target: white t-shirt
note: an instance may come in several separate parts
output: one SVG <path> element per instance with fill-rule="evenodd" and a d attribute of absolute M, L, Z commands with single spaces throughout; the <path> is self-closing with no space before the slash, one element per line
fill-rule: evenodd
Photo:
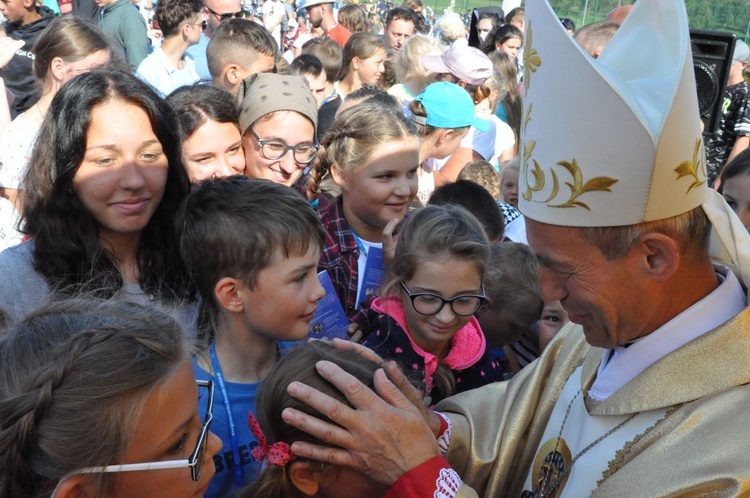
<path fill-rule="evenodd" d="M 30 115 L 25 113 L 20 115 L 7 126 L 0 139 L 0 187 L 19 190 L 21 181 L 27 169 L 40 126 Z"/>
<path fill-rule="evenodd" d="M 279 43 L 281 43 L 281 23 L 285 10 L 285 8 L 281 2 L 277 1 L 266 1 L 262 7 L 262 14 L 265 19 L 264 24 L 272 25 L 278 21 L 278 24 L 270 32 L 273 38 Z"/>

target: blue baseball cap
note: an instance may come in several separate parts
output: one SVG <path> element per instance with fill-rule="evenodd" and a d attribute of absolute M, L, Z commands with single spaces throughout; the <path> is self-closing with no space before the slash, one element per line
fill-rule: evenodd
<path fill-rule="evenodd" d="M 485 132 L 489 130 L 489 126 L 487 122 L 475 116 L 475 108 L 471 97 L 465 89 L 455 84 L 447 82 L 437 82 L 428 86 L 415 100 L 420 101 L 428 116 L 424 117 L 412 114 L 411 120 L 415 123 L 440 128 L 450 129 L 473 126 L 479 130 Z"/>

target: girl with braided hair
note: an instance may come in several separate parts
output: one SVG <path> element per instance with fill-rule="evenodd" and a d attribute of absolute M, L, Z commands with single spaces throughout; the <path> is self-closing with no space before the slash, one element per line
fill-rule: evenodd
<path fill-rule="evenodd" d="M 190 361 L 190 352 L 179 326 L 172 318 L 150 306 L 121 302 L 79 298 L 60 301 L 44 306 L 4 333 L 0 342 L 0 498 L 54 497 L 59 498 L 104 496 L 133 497 L 153 496 L 183 498 L 189 496 L 202 496 L 215 472 L 212 459 L 221 447 L 220 440 L 209 431 L 212 405 L 203 413 L 197 411 L 199 396 L 212 396 L 213 387 L 209 382 L 196 387 Z"/>
<path fill-rule="evenodd" d="M 351 318 L 356 314 L 358 306 L 380 285 L 366 276 L 378 273 L 378 267 L 368 273 L 368 261 L 371 269 L 377 264 L 375 254 L 382 254 L 384 241 L 399 221 L 403 219 L 416 195 L 419 146 L 413 125 L 399 112 L 377 104 L 368 103 L 355 106 L 341 113 L 323 139 L 323 146 L 313 169 L 307 195 L 313 199 L 320 195 L 320 180 L 328 173 L 343 192 L 326 206 L 318 208 L 326 235 L 326 242 L 318 269 L 327 271 L 347 316 Z"/>

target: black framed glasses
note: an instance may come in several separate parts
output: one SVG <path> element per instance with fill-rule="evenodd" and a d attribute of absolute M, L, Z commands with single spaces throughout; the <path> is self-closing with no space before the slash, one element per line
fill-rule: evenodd
<path fill-rule="evenodd" d="M 487 300 L 483 284 L 481 294 L 475 295 L 461 295 L 448 299 L 433 293 L 412 293 L 402 280 L 400 283 L 410 299 L 413 307 L 416 312 L 422 315 L 430 316 L 439 313 L 447 303 L 450 305 L 452 311 L 455 315 L 464 317 L 474 315 Z"/>
<path fill-rule="evenodd" d="M 291 146 L 280 140 L 270 139 L 262 139 L 252 130 L 248 130 L 261 147 L 261 154 L 265 159 L 272 160 L 278 160 L 282 158 L 291 150 L 293 154 L 295 162 L 305 165 L 309 164 L 314 160 L 319 148 L 318 144 L 314 143 Z"/>
<path fill-rule="evenodd" d="M 192 481 L 196 482 L 200 480 L 204 463 L 209 431 L 213 416 L 214 382 L 208 381 L 196 380 L 198 388 L 203 390 L 208 397 L 207 409 L 203 419 L 203 425 L 195 448 L 191 455 L 188 459 L 153 462 L 148 462 L 84 468 L 72 472 L 62 479 L 61 483 L 72 475 L 98 473 L 137 471 L 168 469 L 190 467 Z"/>
<path fill-rule="evenodd" d="M 211 9 L 206 6 L 206 9 L 212 14 L 222 21 L 233 18 L 246 18 L 246 11 L 242 10 L 236 12 L 224 13 L 221 14 Z"/>

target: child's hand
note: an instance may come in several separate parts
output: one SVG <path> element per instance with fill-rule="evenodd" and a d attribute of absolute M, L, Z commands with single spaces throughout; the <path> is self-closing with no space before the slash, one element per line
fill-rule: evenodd
<path fill-rule="evenodd" d="M 383 228 L 383 257 L 386 268 L 391 268 L 395 255 L 395 250 L 397 239 L 396 228 L 400 221 L 399 219 L 393 219 Z"/>
<path fill-rule="evenodd" d="M 359 343 L 363 336 L 363 333 L 358 323 L 353 322 L 348 325 L 347 332 L 350 336 L 349 341 L 340 341 L 347 343 L 351 342 L 355 343 Z"/>

